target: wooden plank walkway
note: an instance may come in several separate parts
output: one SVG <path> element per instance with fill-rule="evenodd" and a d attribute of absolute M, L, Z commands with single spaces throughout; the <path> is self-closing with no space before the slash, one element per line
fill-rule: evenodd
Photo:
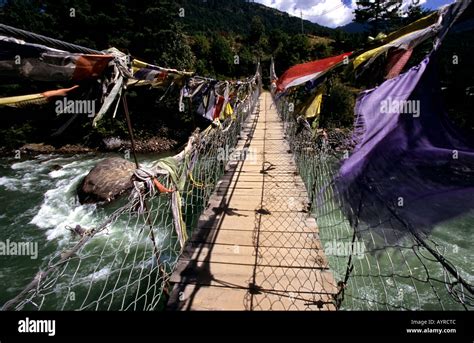
<path fill-rule="evenodd" d="M 265 92 L 260 96 L 258 108 L 250 117 L 244 126 L 237 149 L 249 149 L 246 161 L 229 162 L 227 171 L 210 199 L 208 207 L 199 219 L 198 227 L 188 243 L 170 280 L 173 287 L 168 304 L 168 310 L 335 310 L 332 300 L 337 288 L 320 243 L 316 221 L 306 211 L 308 199 L 302 179 L 298 174 L 288 143 L 284 140 L 284 127 L 278 116 L 270 93 Z"/>

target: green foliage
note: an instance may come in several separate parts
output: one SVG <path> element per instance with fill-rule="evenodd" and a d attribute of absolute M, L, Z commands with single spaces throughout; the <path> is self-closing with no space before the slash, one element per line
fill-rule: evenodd
<path fill-rule="evenodd" d="M 232 75 L 233 71 L 233 66 L 234 54 L 232 50 L 231 46 L 228 40 L 220 35 L 216 35 L 211 44 L 212 57 L 212 61 L 215 71 L 217 75 Z"/>
<path fill-rule="evenodd" d="M 273 29 L 269 36 L 269 46 L 273 55 L 274 54 L 281 52 L 281 51 L 288 43 L 290 39 L 290 36 L 281 29 Z"/>
<path fill-rule="evenodd" d="M 262 5 L 248 0 L 208 0 L 204 1 L 190 0 L 180 0 L 180 7 L 185 8 L 185 16 L 179 20 L 184 24 L 186 32 L 225 32 L 244 35 L 248 36 L 252 30 L 263 28 L 253 18 L 259 18 L 264 28 L 266 35 L 275 29 L 283 29 L 290 35 L 301 33 L 301 20 L 286 13 Z M 305 20 L 304 23 L 305 33 L 315 35 L 332 36 L 333 30 Z"/>
<path fill-rule="evenodd" d="M 178 3 L 170 0 L 125 0 L 105 1 L 83 0 L 6 0 L 0 7 L 0 22 L 77 44 L 101 50 L 114 46 L 142 60 L 170 68 L 193 70 L 199 75 L 220 78 L 241 78 L 254 74 L 256 61 L 261 61 L 263 74 L 267 78 L 270 58 L 274 57 L 277 76 L 296 64 L 326 57 L 361 48 L 366 41 L 365 34 L 352 34 L 339 30 L 333 30 L 305 21 L 304 26 L 305 34 L 301 34 L 301 20 L 265 6 L 243 0 L 228 1 L 222 0 L 182 0 Z M 88 118 L 79 118 L 66 130 L 64 135 L 53 139 L 49 136 L 69 118 L 61 116 L 57 117 L 51 107 L 45 106 L 32 111 L 3 109 L 2 127 L 9 128 L 2 131 L 0 144 L 12 146 L 35 140 L 60 143 L 67 142 L 97 144 L 103 137 L 112 135 L 126 138 L 128 134 L 123 115 L 120 109 L 115 120 L 106 115 L 94 131 Z M 474 87 L 472 56 L 472 31 L 463 34 L 449 35 L 441 49 L 440 73 L 451 118 L 464 129 L 474 130 L 474 121 L 471 115 L 474 98 L 470 87 Z M 165 99 L 158 101 L 166 90 L 139 89 L 129 95 L 129 107 L 137 137 L 149 137 L 168 130 L 174 139 L 185 140 L 195 125 L 192 111 L 177 112 L 178 88 L 169 89 Z M 356 21 L 370 24 L 373 34 L 383 30 L 387 32 L 427 15 L 428 11 L 419 6 L 410 6 L 404 18 L 398 17 L 399 2 L 359 0 Z M 321 123 L 323 127 L 351 126 L 353 121 L 353 107 L 356 92 L 336 78 L 323 101 Z M 1 85 L 0 92 L 2 96 L 34 93 L 69 85 L 25 83 L 19 84 Z M 415 51 L 407 68 L 417 63 L 432 48 L 429 44 L 419 46 Z M 384 80 L 371 72 L 368 76 L 375 84 L 364 83 L 363 78 L 356 81 L 359 86 L 372 87 Z M 456 66 L 451 61 L 454 54 L 458 54 L 462 61 Z M 234 63 L 234 55 L 239 56 L 239 64 Z M 184 17 L 179 16 L 180 8 L 184 9 Z M 71 9 L 75 9 L 75 16 L 71 17 Z"/>
<path fill-rule="evenodd" d="M 174 27 L 174 29 L 160 31 L 156 35 L 157 46 L 155 54 L 156 54 L 155 63 L 161 66 L 169 68 L 174 68 L 180 70 L 190 70 L 194 69 L 195 57 L 184 35 Z"/>
<path fill-rule="evenodd" d="M 123 120 L 115 120 L 109 116 L 106 116 L 99 122 L 95 130 L 91 130 L 90 123 L 84 123 L 84 129 L 88 130 L 92 133 L 85 138 L 91 143 L 98 143 L 103 137 L 114 136 L 112 137 L 128 138 L 128 132 L 126 122 Z"/>
<path fill-rule="evenodd" d="M 31 137 L 35 130 L 29 121 L 24 123 L 17 123 L 4 129 L 0 129 L 0 145 L 9 149 L 13 149 L 18 147 L 31 141 Z"/>
<path fill-rule="evenodd" d="M 276 67 L 276 71 L 279 76 L 282 73 L 291 66 L 293 65 L 311 60 L 311 45 L 309 40 L 307 36 L 302 34 L 298 34 L 287 40 L 284 35 L 282 36 L 283 40 L 278 44 L 281 44 L 281 48 L 275 51 L 275 58 L 277 62 Z"/>
<path fill-rule="evenodd" d="M 321 111 L 321 116 L 319 126 L 325 128 L 335 128 L 350 127 L 353 125 L 354 117 L 354 109 L 356 94 L 351 88 L 343 84 L 339 79 L 336 78 L 328 82 L 327 89 L 327 94 L 323 99 Z"/>
<path fill-rule="evenodd" d="M 236 70 L 236 75 L 238 78 L 242 76 L 251 75 L 255 73 L 256 61 L 256 57 L 252 50 L 246 46 L 245 46 L 240 50 L 239 55 L 239 65 L 233 66 Z"/>
<path fill-rule="evenodd" d="M 313 45 L 311 49 L 311 60 L 313 60 L 325 58 L 329 57 L 333 55 L 333 48 L 329 45 L 326 43 L 319 43 L 314 45 Z"/>
<path fill-rule="evenodd" d="M 255 16 L 252 18 L 249 38 L 249 42 L 252 44 L 258 44 L 265 33 L 265 28 L 263 24 L 262 20 L 259 16 Z"/>
<path fill-rule="evenodd" d="M 410 5 L 407 11 L 405 12 L 406 16 L 403 20 L 403 25 L 407 25 L 423 17 L 427 16 L 430 12 L 430 11 L 425 9 L 420 5 Z"/>
<path fill-rule="evenodd" d="M 400 14 L 399 10 L 402 4 L 402 0 L 357 0 L 357 7 L 354 12 L 355 14 L 355 21 L 359 23 L 368 23 L 371 28 L 371 33 L 374 37 L 381 31 L 387 32 L 390 31 L 394 24 L 399 22 Z"/>
<path fill-rule="evenodd" d="M 335 31 L 309 22 L 304 21 L 305 35 L 301 34 L 301 20 L 264 6 L 242 0 L 233 1 L 211 0 L 204 2 L 192 0 L 183 0 L 179 2 L 164 0 L 118 0 L 112 1 L 76 0 L 7 0 L 0 7 L 0 22 L 30 31 L 92 48 L 102 50 L 113 46 L 139 59 L 165 67 L 197 71 L 199 75 L 218 78 L 242 78 L 254 74 L 257 61 L 262 61 L 263 74 L 267 76 L 270 58 L 274 56 L 278 75 L 294 64 L 328 56 L 337 49 L 345 49 L 350 39 L 347 35 L 340 39 L 335 36 Z M 22 142 L 26 139 L 44 141 L 51 144 L 78 143 L 97 145 L 105 135 L 126 138 L 128 133 L 120 106 L 115 119 L 105 116 L 96 129 L 92 129 L 90 118 L 80 117 L 59 137 L 52 138 L 50 134 L 70 119 L 64 116 L 56 117 L 54 110 L 47 106 L 32 111 L 16 110 L 1 126 L 17 128 L 4 138 L 12 142 Z M 164 100 L 158 101 L 166 90 L 153 90 L 142 88 L 129 95 L 129 106 L 134 127 L 138 138 L 155 135 L 168 127 L 173 139 L 185 140 L 195 125 L 192 111 L 177 112 L 177 88 L 169 90 Z M 20 85 L 2 86 L 0 92 L 3 96 L 34 93 L 70 85 L 39 84 L 24 82 Z M 315 35 L 334 37 L 336 41 L 314 42 Z M 33 123 L 29 127 L 21 128 L 23 122 Z M 234 64 L 234 58 L 237 54 L 240 63 Z M 180 8 L 184 9 L 184 17 L 179 16 Z"/>
<path fill-rule="evenodd" d="M 192 47 L 197 59 L 204 59 L 208 58 L 211 54 L 211 46 L 209 41 L 205 35 L 201 34 L 196 34 L 193 38 L 193 42 Z"/>
<path fill-rule="evenodd" d="M 191 49 L 194 53 L 196 60 L 195 66 L 195 70 L 198 75 L 211 75 L 215 73 L 212 63 L 211 56 L 211 43 L 209 39 L 203 34 L 198 34 L 192 37 Z"/>

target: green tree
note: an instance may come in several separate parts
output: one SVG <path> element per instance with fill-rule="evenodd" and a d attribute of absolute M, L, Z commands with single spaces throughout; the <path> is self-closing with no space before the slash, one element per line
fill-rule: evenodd
<path fill-rule="evenodd" d="M 355 94 L 350 88 L 345 85 L 337 78 L 333 78 L 327 85 L 327 96 L 324 97 L 322 105 L 320 122 L 318 126 L 326 128 L 336 127 L 340 128 L 343 127 L 349 127 L 353 126 L 354 116 Z"/>
<path fill-rule="evenodd" d="M 255 44 L 257 44 L 260 40 L 265 34 L 265 28 L 263 24 L 262 19 L 258 16 L 253 16 L 251 21 L 249 39 L 250 43 Z"/>
<path fill-rule="evenodd" d="M 238 53 L 239 57 L 239 65 L 234 65 L 237 77 L 243 77 L 251 75 L 255 72 L 256 57 L 252 50 L 247 46 L 243 46 Z"/>
<path fill-rule="evenodd" d="M 322 42 L 314 45 L 311 49 L 311 58 L 312 60 L 325 58 L 333 55 L 333 50 L 331 46 L 324 42 Z"/>
<path fill-rule="evenodd" d="M 156 36 L 156 51 L 154 51 L 156 64 L 164 67 L 173 68 L 181 70 L 192 70 L 195 63 L 195 57 L 186 38 L 177 25 L 173 25 L 171 30 L 160 30 Z"/>
<path fill-rule="evenodd" d="M 195 66 L 196 72 L 200 75 L 210 75 L 214 73 L 212 66 L 211 55 L 211 43 L 205 35 L 200 33 L 192 37 L 192 41 L 191 46 L 193 52 L 196 58 L 196 62 Z"/>
<path fill-rule="evenodd" d="M 303 34 L 297 34 L 288 40 L 281 50 L 275 54 L 276 71 L 278 75 L 279 75 L 287 69 L 293 65 L 309 61 L 311 60 L 311 45 L 309 40 L 307 36 Z"/>
<path fill-rule="evenodd" d="M 355 14 L 355 21 L 359 23 L 368 23 L 371 28 L 371 34 L 375 36 L 382 30 L 386 31 L 391 29 L 390 26 L 393 20 L 398 20 L 400 16 L 399 10 L 402 4 L 402 0 L 360 0 L 356 1 L 357 7 L 354 12 Z"/>
<path fill-rule="evenodd" d="M 233 71 L 234 54 L 231 47 L 229 41 L 220 35 L 216 35 L 213 40 L 211 47 L 211 58 L 216 73 L 220 75 L 232 75 Z"/>
<path fill-rule="evenodd" d="M 277 53 L 282 50 L 285 45 L 287 45 L 290 38 L 288 34 L 286 33 L 281 29 L 276 29 L 272 30 L 269 36 L 269 46 L 270 50 L 273 55 Z"/>
<path fill-rule="evenodd" d="M 404 24 L 406 25 L 415 21 L 429 14 L 430 12 L 431 11 L 425 9 L 420 5 L 409 5 L 407 10 L 405 13 L 406 15 L 404 19 Z"/>
<path fill-rule="evenodd" d="M 201 34 L 198 34 L 193 37 L 192 49 L 198 59 L 206 59 L 210 56 L 211 50 L 211 44 L 209 40 L 205 35 Z"/>

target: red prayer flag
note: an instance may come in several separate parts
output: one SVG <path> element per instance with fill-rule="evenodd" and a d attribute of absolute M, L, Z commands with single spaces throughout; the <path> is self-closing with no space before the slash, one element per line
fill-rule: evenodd
<path fill-rule="evenodd" d="M 290 87 L 296 86 L 304 83 L 317 77 L 321 75 L 327 71 L 331 68 L 341 63 L 344 59 L 352 54 L 352 52 L 348 52 L 340 55 L 305 63 L 296 65 L 290 68 L 278 79 L 277 84 L 277 91 L 281 91 L 285 90 Z"/>
<path fill-rule="evenodd" d="M 404 49 L 399 49 L 389 52 L 389 55 L 387 59 L 387 63 L 386 72 L 387 74 L 385 78 L 390 79 L 398 76 L 410 58 L 412 54 L 413 50 L 412 48 L 406 50 Z"/>

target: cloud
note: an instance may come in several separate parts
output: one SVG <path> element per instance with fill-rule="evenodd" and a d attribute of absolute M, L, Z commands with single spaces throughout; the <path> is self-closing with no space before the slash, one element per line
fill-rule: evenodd
<path fill-rule="evenodd" d="M 324 26 L 335 27 L 339 26 L 344 25 L 351 22 L 354 17 L 353 10 L 351 7 L 347 7 L 341 0 L 331 1 L 327 0 L 312 7 L 307 13 L 303 12 L 303 16 L 309 20 L 317 23 Z"/>
<path fill-rule="evenodd" d="M 259 3 L 288 13 L 291 15 L 299 17 L 302 13 L 304 19 L 317 23 L 324 26 L 332 27 L 332 28 L 345 25 L 353 21 L 354 17 L 354 13 L 353 12 L 356 7 L 356 0 L 255 0 Z M 403 0 L 403 4 L 402 8 L 406 9 L 413 0 Z M 428 0 L 419 0 L 419 4 L 426 4 Z"/>
<path fill-rule="evenodd" d="M 255 1 L 267 6 L 272 7 L 298 17 L 302 14 L 304 19 L 329 27 L 335 27 L 346 24 L 352 21 L 353 17 L 353 13 L 352 6 L 346 6 L 342 0 L 257 0 Z"/>

